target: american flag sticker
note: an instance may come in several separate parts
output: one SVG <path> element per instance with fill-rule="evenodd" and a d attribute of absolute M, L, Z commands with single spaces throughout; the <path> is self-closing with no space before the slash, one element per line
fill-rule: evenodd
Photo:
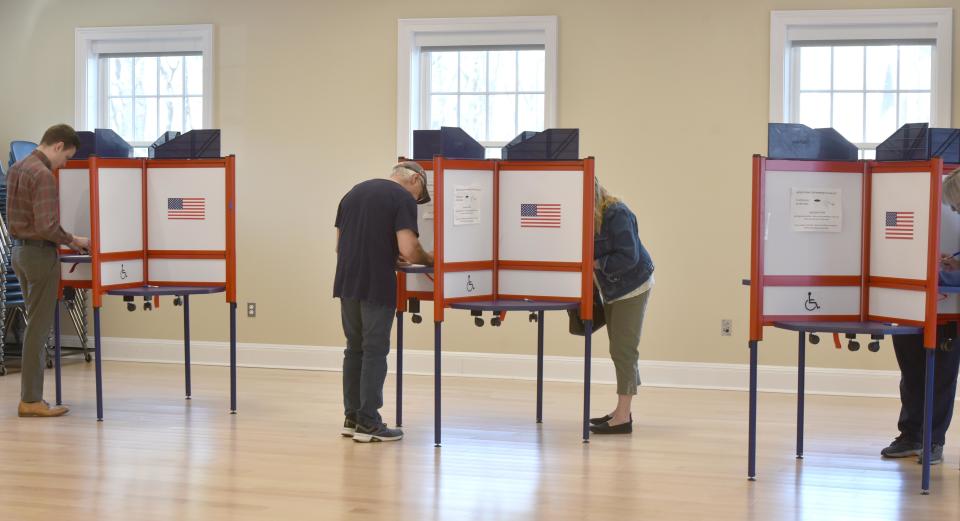
<path fill-rule="evenodd" d="M 205 210 L 206 202 L 205 198 L 190 198 L 179 197 L 175 198 L 168 198 L 168 203 L 167 214 L 168 220 L 205 220 Z"/>
<path fill-rule="evenodd" d="M 914 240 L 914 227 L 915 219 L 914 212 L 891 212 L 889 211 L 885 213 L 885 238 L 889 239 L 910 240 Z"/>
<path fill-rule="evenodd" d="M 562 208 L 560 204 L 528 203 L 522 203 L 520 210 L 520 222 L 521 228 L 560 228 Z"/>

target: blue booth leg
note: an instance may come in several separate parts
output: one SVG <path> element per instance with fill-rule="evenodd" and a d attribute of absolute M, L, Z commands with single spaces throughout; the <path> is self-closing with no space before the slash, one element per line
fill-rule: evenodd
<path fill-rule="evenodd" d="M 543 395 L 544 342 L 544 317 L 545 313 L 542 311 L 538 311 L 538 343 L 537 366 L 537 391 L 536 414 L 536 419 L 537 423 L 542 423 Z"/>
<path fill-rule="evenodd" d="M 396 315 L 397 321 L 397 345 L 396 364 L 397 368 L 396 385 L 396 423 L 397 427 L 402 427 L 402 388 L 403 366 L 403 326 L 404 328 L 403 318 L 404 312 L 398 311 Z"/>
<path fill-rule="evenodd" d="M 61 322 L 60 307 L 61 301 L 57 299 L 54 318 L 54 348 L 55 381 L 56 401 L 56 405 L 62 405 L 62 383 L 61 352 L 62 348 L 61 341 Z"/>
<path fill-rule="evenodd" d="M 590 435 L 590 424 L 589 420 L 590 414 L 590 384 L 591 378 L 592 346 L 593 320 L 584 320 L 584 327 L 585 336 L 584 347 L 584 391 L 583 426 L 583 442 L 588 444 Z"/>
<path fill-rule="evenodd" d="M 237 414 L 237 303 L 231 301 L 230 306 L 230 368 L 231 390 L 231 401 L 230 410 L 231 414 Z"/>
<path fill-rule="evenodd" d="M 184 349 L 185 371 L 185 393 L 186 399 L 190 400 L 192 395 L 191 386 L 191 369 L 190 346 L 190 319 L 189 302 L 190 296 L 185 294 L 183 298 L 184 328 Z"/>
<path fill-rule="evenodd" d="M 935 349 L 925 349 L 926 357 L 925 392 L 924 393 L 924 414 L 923 437 L 922 464 L 922 493 L 925 495 L 929 494 L 930 486 L 930 460 L 932 444 L 932 415 L 934 391 Z"/>
<path fill-rule="evenodd" d="M 757 401 L 757 374 L 758 352 L 758 341 L 749 341 L 750 357 L 749 392 L 748 462 L 748 478 L 751 482 L 756 480 L 756 441 Z"/>
<path fill-rule="evenodd" d="M 442 322 L 435 322 L 435 405 L 435 446 L 440 448 L 441 442 L 441 330 Z"/>
<path fill-rule="evenodd" d="M 94 307 L 94 329 L 95 351 L 95 372 L 96 394 L 97 419 L 102 422 L 103 418 L 102 365 L 101 333 L 100 320 L 100 307 Z"/>
<path fill-rule="evenodd" d="M 804 333 L 800 331 L 798 343 L 798 394 L 797 417 L 797 431 L 796 454 L 797 459 L 803 459 L 804 423 L 805 376 L 805 342 L 806 338 Z"/>

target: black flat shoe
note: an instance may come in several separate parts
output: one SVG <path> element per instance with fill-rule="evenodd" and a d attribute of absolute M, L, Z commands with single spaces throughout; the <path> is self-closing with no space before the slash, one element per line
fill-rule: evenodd
<path fill-rule="evenodd" d="M 605 415 L 605 416 L 597 418 L 590 418 L 589 421 L 591 425 L 599 425 L 607 422 L 613 418 L 611 415 Z"/>
<path fill-rule="evenodd" d="M 589 421 L 591 425 L 598 425 L 603 424 L 609 421 L 614 418 L 609 414 L 602 417 L 596 418 L 590 418 Z M 630 420 L 632 423 L 632 412 L 630 416 Z"/>
<path fill-rule="evenodd" d="M 628 434 L 632 433 L 632 421 L 614 426 L 610 426 L 608 422 L 597 425 L 590 426 L 590 431 L 595 434 L 601 435 L 606 434 Z"/>

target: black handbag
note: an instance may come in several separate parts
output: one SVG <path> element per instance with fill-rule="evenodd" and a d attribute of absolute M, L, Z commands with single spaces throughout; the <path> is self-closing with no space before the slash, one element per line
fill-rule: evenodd
<path fill-rule="evenodd" d="M 593 309 L 593 319 L 592 331 L 595 332 L 603 328 L 606 324 L 606 319 L 603 306 L 599 292 L 594 286 Z M 569 321 L 569 333 L 578 336 L 585 336 L 585 326 L 580 316 L 579 310 L 567 310 Z"/>

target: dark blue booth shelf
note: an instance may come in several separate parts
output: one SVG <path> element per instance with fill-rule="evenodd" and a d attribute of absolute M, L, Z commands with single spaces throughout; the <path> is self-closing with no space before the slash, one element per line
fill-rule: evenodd
<path fill-rule="evenodd" d="M 149 157 L 159 159 L 188 159 L 221 158 L 221 131 L 217 129 L 195 129 L 180 135 L 171 137 L 168 133 L 160 137 L 148 150 Z"/>
<path fill-rule="evenodd" d="M 576 302 L 541 301 L 525 300 L 488 300 L 490 301 L 468 302 L 452 303 L 448 306 L 453 309 L 477 311 L 493 311 L 500 312 L 523 311 L 547 311 L 579 309 L 580 303 Z"/>
<path fill-rule="evenodd" d="M 188 286 L 171 286 L 167 287 L 146 286 L 126 289 L 107 290 L 107 294 L 117 296 L 149 297 L 166 296 L 201 295 L 220 293 L 224 292 L 226 288 L 222 286 L 214 287 Z"/>
<path fill-rule="evenodd" d="M 441 156 L 454 159 L 484 159 L 486 155 L 484 147 L 459 127 L 441 127 L 441 130 L 413 130 L 414 151 L 413 155 L 416 160 L 432 160 L 434 156 Z"/>
<path fill-rule="evenodd" d="M 66 264 L 88 264 L 92 262 L 90 255 L 72 254 L 68 255 L 60 255 L 60 262 Z"/>
<path fill-rule="evenodd" d="M 945 163 L 960 163 L 960 129 L 940 128 L 930 128 L 928 123 L 915 123 L 904 125 L 882 143 L 877 146 L 876 157 L 878 161 L 900 161 L 927 160 L 934 157 L 941 157 Z"/>
<path fill-rule="evenodd" d="M 833 128 L 813 129 L 805 125 L 789 123 L 768 123 L 768 150 L 767 157 L 771 159 L 790 160 L 818 160 L 841 161 L 856 161 L 859 157 L 859 151 L 857 147 L 848 141 Z"/>
<path fill-rule="evenodd" d="M 434 272 L 434 268 L 431 266 L 423 266 L 405 265 L 403 266 L 398 266 L 397 271 L 410 274 L 431 274 Z"/>
<path fill-rule="evenodd" d="M 541 132 L 523 132 L 502 148 L 502 160 L 579 160 L 579 129 L 561 129 L 548 129 Z"/>
<path fill-rule="evenodd" d="M 875 322 L 775 322 L 773 326 L 781 329 L 806 333 L 845 334 L 884 335 L 918 334 L 924 332 L 922 327 L 899 325 L 894 325 Z"/>
<path fill-rule="evenodd" d="M 111 129 L 96 129 L 93 131 L 78 131 L 77 133 L 81 143 L 80 147 L 74 155 L 73 159 L 82 160 L 93 156 L 105 158 L 127 158 L 132 157 L 133 147 Z"/>

